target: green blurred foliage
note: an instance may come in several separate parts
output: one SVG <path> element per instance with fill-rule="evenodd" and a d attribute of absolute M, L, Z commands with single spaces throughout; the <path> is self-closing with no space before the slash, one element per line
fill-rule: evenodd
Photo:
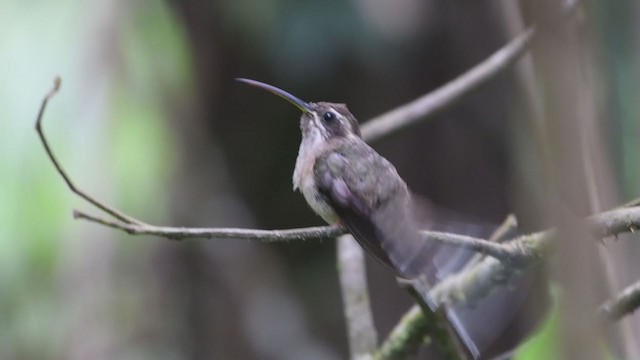
<path fill-rule="evenodd" d="M 555 304 L 548 315 L 545 321 L 541 322 L 541 326 L 533 336 L 519 347 L 516 353 L 515 360 L 536 360 L 540 359 L 551 360 L 558 360 L 562 359 L 561 352 L 561 342 L 560 323 L 557 305 L 561 292 L 557 286 L 553 286 L 552 292 Z M 604 353 L 601 359 L 612 360 L 616 359 L 611 353 Z"/>
<path fill-rule="evenodd" d="M 558 354 L 559 346 L 559 332 L 558 323 L 557 306 L 554 306 L 545 320 L 540 322 L 539 328 L 535 334 L 523 344 L 519 348 L 516 353 L 515 360 L 536 360 L 540 359 L 553 360 L 560 359 Z M 554 302 L 557 302 L 558 292 L 556 288 L 552 291 Z"/>
<path fill-rule="evenodd" d="M 640 72 L 638 67 L 639 59 L 637 11 L 638 7 L 637 2 L 631 0 L 610 2 L 604 1 L 593 3 L 594 13 L 594 25 L 597 29 L 598 41 L 605 81 L 605 100 L 607 115 L 610 119 L 610 129 L 604 129 L 608 132 L 610 143 L 613 148 L 620 188 L 625 199 L 640 196 L 640 163 L 637 158 L 640 151 L 640 143 L 638 139 L 640 132 L 640 102 L 637 97 L 640 92 Z"/>
<path fill-rule="evenodd" d="M 2 55 L 0 101 L 0 359 L 55 359 L 68 357 L 78 332 L 83 332 L 82 307 L 89 306 L 81 291 L 72 296 L 83 274 L 68 278 L 70 267 L 91 271 L 91 249 L 115 234 L 72 220 L 71 209 L 75 206 L 87 207 L 70 193 L 47 159 L 33 128 L 36 112 L 55 75 L 60 74 L 63 79 L 62 91 L 50 102 L 44 121 L 45 130 L 56 153 L 72 177 L 88 192 L 150 220 L 161 222 L 167 216 L 167 187 L 171 174 L 175 150 L 168 122 L 173 99 L 191 95 L 190 53 L 182 29 L 164 2 L 151 0 L 133 3 L 86 2 L 75 0 L 36 3 L 2 0 L 0 4 L 0 51 Z M 150 349 L 140 352 L 139 344 L 125 340 L 132 334 L 134 314 L 144 313 L 144 299 L 134 291 L 141 283 L 95 284 L 98 289 L 124 290 L 116 303 L 104 300 L 111 318 L 125 320 L 104 323 L 104 333 L 121 333 L 122 354 L 140 355 L 126 358 L 147 358 L 155 352 Z M 109 247 L 103 249 L 137 256 L 124 257 L 123 270 L 134 266 L 153 245 L 131 246 L 138 242 L 128 241 L 126 250 Z M 105 16 L 117 16 L 116 28 Z M 161 356 L 152 358 L 171 358 L 171 351 Z M 72 256 L 77 250 L 87 257 Z"/>

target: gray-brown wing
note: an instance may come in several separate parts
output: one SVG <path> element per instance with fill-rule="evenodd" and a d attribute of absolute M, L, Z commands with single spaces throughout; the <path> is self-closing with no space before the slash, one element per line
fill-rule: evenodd
<path fill-rule="evenodd" d="M 408 278 L 416 277 L 422 272 L 424 263 L 417 258 L 428 259 L 429 243 L 421 239 L 410 212 L 410 199 L 406 186 L 392 165 L 363 142 L 350 143 L 316 159 L 314 172 L 321 196 L 332 206 L 356 240 L 380 262 L 392 268 L 398 275 Z"/>

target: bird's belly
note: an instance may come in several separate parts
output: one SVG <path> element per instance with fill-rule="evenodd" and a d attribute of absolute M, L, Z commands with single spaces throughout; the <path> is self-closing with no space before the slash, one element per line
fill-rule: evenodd
<path fill-rule="evenodd" d="M 303 179 L 300 185 L 300 189 L 305 199 L 311 208 L 321 217 L 329 224 L 335 224 L 339 222 L 339 218 L 337 214 L 329 204 L 327 203 L 319 192 L 311 179 Z"/>

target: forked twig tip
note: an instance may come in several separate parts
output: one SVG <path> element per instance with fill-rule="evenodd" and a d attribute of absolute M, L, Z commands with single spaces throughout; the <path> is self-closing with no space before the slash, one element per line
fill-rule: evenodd
<path fill-rule="evenodd" d="M 53 82 L 53 86 L 45 96 L 42 102 L 38 115 L 36 119 L 35 127 L 40 136 L 42 141 L 46 149 L 48 146 L 46 140 L 43 133 L 42 134 L 41 125 L 42 119 L 46 105 L 52 96 L 54 96 L 59 90 L 61 86 L 61 77 L 58 75 L 56 75 Z"/>
<path fill-rule="evenodd" d="M 53 88 L 50 91 L 47 95 L 47 99 L 50 98 L 58 92 L 61 86 L 61 77 L 58 75 L 56 75 L 53 82 L 54 82 Z"/>
<path fill-rule="evenodd" d="M 58 75 L 56 75 L 54 79 L 54 88 L 56 91 L 60 88 L 61 84 L 61 77 Z"/>

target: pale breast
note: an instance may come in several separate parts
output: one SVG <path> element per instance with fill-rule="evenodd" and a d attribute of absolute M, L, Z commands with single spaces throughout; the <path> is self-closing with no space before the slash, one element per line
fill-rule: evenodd
<path fill-rule="evenodd" d="M 330 206 L 326 202 L 318 192 L 315 184 L 314 173 L 315 160 L 326 151 L 331 151 L 330 147 L 326 146 L 323 142 L 313 143 L 309 141 L 302 141 L 300 147 L 293 176 L 293 187 L 294 191 L 299 189 L 310 207 L 329 224 L 336 224 L 340 219 Z"/>

